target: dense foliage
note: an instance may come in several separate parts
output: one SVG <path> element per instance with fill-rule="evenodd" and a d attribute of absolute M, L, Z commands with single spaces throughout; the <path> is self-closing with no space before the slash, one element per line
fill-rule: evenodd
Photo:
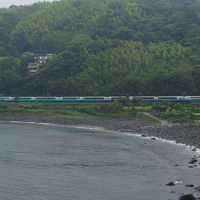
<path fill-rule="evenodd" d="M 200 91 L 200 0 L 63 0 L 50 3 L 38 3 L 31 6 L 12 6 L 7 9 L 0 9 L 0 94 L 11 95 L 131 95 L 199 95 Z M 41 66 L 39 71 L 33 75 L 28 74 L 27 63 L 31 61 L 32 57 L 24 52 L 43 53 L 56 53 L 54 57 L 45 64 Z"/>
<path fill-rule="evenodd" d="M 131 100 L 124 98 L 119 99 L 112 102 L 105 103 L 79 103 L 71 103 L 41 102 L 36 103 L 32 102 L 18 102 L 16 97 L 16 102 L 8 103 L 0 102 L 0 115 L 8 115 L 43 116 L 55 117 L 68 118 L 85 118 L 97 116 L 100 117 L 134 117 L 134 116 L 152 121 L 158 123 L 162 122 L 162 120 L 170 122 L 180 122 L 187 123 L 191 125 L 200 125 L 200 108 L 198 105 L 194 105 L 186 103 L 161 102 L 146 102 L 141 100 Z"/>

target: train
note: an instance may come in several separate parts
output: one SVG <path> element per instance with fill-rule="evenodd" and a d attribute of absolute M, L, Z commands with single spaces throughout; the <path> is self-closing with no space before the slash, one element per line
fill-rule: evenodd
<path fill-rule="evenodd" d="M 75 96 L 61 97 L 57 96 L 53 97 L 46 97 L 42 96 L 44 97 L 0 97 L 0 102 L 109 102 L 122 98 L 127 98 L 130 100 L 138 99 L 142 99 L 143 101 L 154 102 L 200 102 L 200 96 Z"/>

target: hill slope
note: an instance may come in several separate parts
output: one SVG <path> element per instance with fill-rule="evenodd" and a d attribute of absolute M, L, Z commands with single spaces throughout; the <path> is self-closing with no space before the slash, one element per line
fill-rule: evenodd
<path fill-rule="evenodd" d="M 123 94 L 136 95 L 140 94 L 157 95 L 197 95 L 200 91 L 199 77 L 200 71 L 200 0 L 103 0 L 61 0 L 60 2 L 46 3 L 40 3 L 29 6 L 12 7 L 0 10 L 0 22 L 1 26 L 0 33 L 0 93 L 10 95 L 96 95 Z M 28 51 L 39 53 L 57 53 L 54 58 L 41 67 L 39 72 L 31 76 L 27 72 L 26 66 L 32 57 L 21 57 L 22 53 Z"/>

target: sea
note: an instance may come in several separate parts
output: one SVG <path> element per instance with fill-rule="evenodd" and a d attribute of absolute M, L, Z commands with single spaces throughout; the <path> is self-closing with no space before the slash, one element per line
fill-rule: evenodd
<path fill-rule="evenodd" d="M 190 168 L 188 163 L 194 155 L 198 157 L 197 152 L 193 152 L 184 147 L 156 140 L 151 140 L 147 138 L 137 137 L 130 134 L 120 133 L 83 127 L 66 127 L 61 125 L 10 123 L 0 122 L 0 199 L 5 200 L 147 200 L 151 199 L 158 200 L 177 200 L 181 195 L 190 193 L 198 196 L 193 187 L 187 187 L 186 184 L 200 185 L 200 167 L 196 167 Z M 175 182 L 175 186 L 166 186 L 171 181 Z"/>

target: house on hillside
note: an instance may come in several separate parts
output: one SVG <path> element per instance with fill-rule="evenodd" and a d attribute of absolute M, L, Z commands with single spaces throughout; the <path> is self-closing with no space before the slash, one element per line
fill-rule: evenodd
<path fill-rule="evenodd" d="M 41 55 L 34 55 L 34 61 L 36 62 L 28 63 L 28 67 L 30 74 L 32 74 L 38 71 L 39 70 L 39 66 L 42 64 L 46 63 L 47 60 L 52 58 L 54 54 L 45 54 Z"/>
<path fill-rule="evenodd" d="M 31 63 L 28 63 L 28 67 L 30 74 L 37 72 L 39 69 L 39 64 L 35 62 Z"/>

